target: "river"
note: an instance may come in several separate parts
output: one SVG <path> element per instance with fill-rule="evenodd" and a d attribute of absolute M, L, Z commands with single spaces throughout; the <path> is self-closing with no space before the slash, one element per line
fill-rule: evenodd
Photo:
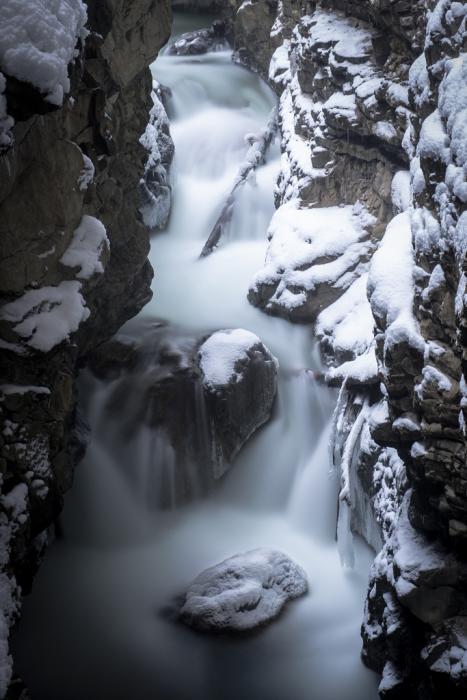
<path fill-rule="evenodd" d="M 150 258 L 155 269 L 154 298 L 142 312 L 142 318 L 159 317 L 194 332 L 241 327 L 256 333 L 279 360 L 279 389 L 273 418 L 242 450 L 227 475 L 209 495 L 182 507 L 159 511 L 146 494 L 152 472 L 163 469 L 164 455 L 150 449 L 144 435 L 128 449 L 116 449 L 120 424 L 126 418 L 105 411 L 108 386 L 96 383 L 86 403 L 93 441 L 76 472 L 75 485 L 67 497 L 62 521 L 63 537 L 50 547 L 28 598 L 14 642 L 17 670 L 27 683 L 33 700 L 305 700 L 375 700 L 377 679 L 360 662 L 360 627 L 372 552 L 356 538 L 354 569 L 342 567 L 335 539 L 337 483 L 330 470 L 329 445 L 336 393 L 314 381 L 311 371 L 320 369 L 320 360 L 310 329 L 270 317 L 249 305 L 246 296 L 249 282 L 265 258 L 267 225 L 274 210 L 273 191 L 280 164 L 279 144 L 272 145 L 266 162 L 247 183 L 236 203 L 232 223 L 218 250 L 202 261 L 197 259 L 247 150 L 245 135 L 263 129 L 277 98 L 257 76 L 232 63 L 230 52 L 222 51 L 196 57 L 160 56 L 152 68 L 155 78 L 171 88 L 170 118 L 176 153 L 173 166 L 174 204 L 168 230 L 153 235 Z M 237 637 L 196 633 L 174 620 L 166 610 L 201 570 L 234 554 L 261 546 L 282 549 L 307 570 L 311 593 L 291 603 L 279 619 L 258 633 Z M 173 32 L 198 26 L 202 19 L 183 17 Z"/>

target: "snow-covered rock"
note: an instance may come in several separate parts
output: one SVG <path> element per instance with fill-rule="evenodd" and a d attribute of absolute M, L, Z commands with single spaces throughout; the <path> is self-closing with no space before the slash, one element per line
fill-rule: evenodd
<path fill-rule="evenodd" d="M 0 67 L 5 73 L 18 79 L 30 83 L 42 93 L 47 101 L 54 105 L 62 105 L 64 96 L 70 89 L 68 67 L 77 55 L 77 40 L 84 41 L 87 34 L 85 27 L 87 19 L 86 5 L 80 0 L 2 0 L 0 7 Z"/>
<path fill-rule="evenodd" d="M 201 573 L 189 586 L 184 604 L 180 611 L 180 617 L 187 624 L 201 630 L 223 630 L 246 631 L 263 625 L 277 616 L 288 601 L 303 595 L 308 591 L 307 577 L 304 570 L 283 553 L 274 550 L 258 549 L 231 557 Z"/>
<path fill-rule="evenodd" d="M 321 310 L 338 299 L 366 270 L 373 246 L 370 236 L 371 227 L 375 220 L 364 207 L 358 204 L 353 206 L 303 209 L 296 199 L 282 205 L 273 216 L 268 234 L 270 240 L 264 268 L 256 274 L 249 291 L 249 300 L 272 314 L 282 315 L 295 321 L 309 321 L 315 319 Z"/>
<path fill-rule="evenodd" d="M 162 100 L 164 89 L 154 80 L 152 95 L 153 105 L 151 109 L 149 122 L 140 140 L 148 153 L 144 176 L 140 183 L 140 189 L 142 202 L 140 210 L 145 224 L 151 229 L 157 228 L 162 229 L 166 226 L 169 217 L 171 205 L 171 188 L 169 174 L 169 170 L 174 154 L 174 145 L 171 137 L 168 117 Z"/>
<path fill-rule="evenodd" d="M 198 361 L 202 374 L 204 391 L 213 440 L 212 455 L 214 474 L 216 478 L 225 472 L 242 446 L 257 429 L 270 418 L 277 386 L 277 374 L 278 362 L 255 334 L 243 329 L 221 330 L 211 335 L 199 348 Z"/>
<path fill-rule="evenodd" d="M 235 457 L 249 439 L 271 416 L 277 388 L 277 361 L 256 335 L 243 329 L 228 329 L 215 332 L 206 338 L 156 321 L 150 324 L 135 320 L 127 325 L 116 338 L 102 345 L 90 358 L 91 369 L 98 378 L 108 382 L 108 420 L 116 423 L 126 440 L 144 440 L 149 430 L 153 440 L 163 445 L 159 452 L 165 455 L 162 460 L 155 454 L 151 469 L 151 479 L 157 484 L 155 505 L 174 505 L 191 500 L 207 492 L 235 463 Z M 164 479 L 164 469 L 171 474 Z"/>

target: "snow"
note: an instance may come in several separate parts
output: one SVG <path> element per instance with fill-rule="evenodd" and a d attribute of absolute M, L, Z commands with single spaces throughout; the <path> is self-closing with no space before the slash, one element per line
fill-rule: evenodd
<path fill-rule="evenodd" d="M 291 599 L 304 595 L 308 589 L 307 579 L 304 570 L 281 552 L 267 549 L 257 549 L 231 557 L 201 573 L 191 584 L 188 589 L 185 602 L 180 612 L 181 619 L 188 624 L 202 630 L 215 630 L 228 629 L 238 631 L 250 630 L 262 625 L 277 616 L 287 602 Z"/>
<path fill-rule="evenodd" d="M 409 71 L 409 82 L 410 88 L 414 97 L 415 105 L 419 110 L 425 103 L 427 103 L 430 97 L 430 86 L 425 55 L 423 52 L 413 63 Z"/>
<path fill-rule="evenodd" d="M 375 348 L 370 348 L 367 352 L 360 355 L 354 359 L 343 363 L 339 366 L 335 368 L 331 368 L 326 374 L 326 381 L 333 383 L 347 380 L 347 385 L 350 386 L 358 384 L 365 385 L 376 382 L 378 378 L 378 366 L 375 352 Z"/>
<path fill-rule="evenodd" d="M 420 254 L 428 254 L 439 246 L 440 242 L 440 235 L 441 235 L 439 222 L 435 219 L 430 211 L 426 207 L 415 208 L 412 214 L 411 221 L 414 247 L 416 252 Z"/>
<path fill-rule="evenodd" d="M 394 127 L 391 122 L 385 121 L 377 121 L 373 127 L 373 132 L 375 136 L 388 143 L 392 143 L 397 142 L 398 138 L 396 129 Z"/>
<path fill-rule="evenodd" d="M 453 388 L 453 385 L 450 379 L 442 372 L 436 368 L 430 365 L 426 365 L 422 371 L 422 381 L 416 385 L 415 390 L 416 394 L 421 398 L 427 394 L 431 395 L 434 393 L 441 396 L 445 394 L 450 394 Z"/>
<path fill-rule="evenodd" d="M 391 197 L 396 213 L 400 213 L 408 210 L 412 204 L 412 195 L 410 177 L 410 172 L 405 170 L 401 170 L 396 172 L 393 178 L 391 186 Z"/>
<path fill-rule="evenodd" d="M 416 153 L 418 157 L 436 159 L 446 164 L 449 162 L 449 139 L 444 127 L 440 112 L 437 108 L 423 121 L 419 140 Z"/>
<path fill-rule="evenodd" d="M 383 696 L 388 693 L 399 685 L 403 683 L 403 678 L 398 670 L 392 661 L 388 660 L 385 664 L 383 669 L 382 678 L 380 684 L 378 688 L 379 693 Z"/>
<path fill-rule="evenodd" d="M 85 29 L 87 18 L 86 5 L 80 0 L 3 0 L 0 4 L 0 67 L 3 72 L 16 78 L 30 83 L 40 91 L 48 102 L 55 105 L 62 105 L 64 94 L 70 90 L 70 81 L 68 75 L 68 66 L 76 56 L 76 47 L 78 40 L 84 41 L 87 33 Z"/>
<path fill-rule="evenodd" d="M 346 354 L 351 354 L 355 357 L 360 354 L 365 352 L 373 342 L 374 332 L 374 321 L 366 291 L 367 287 L 368 274 L 364 273 L 356 280 L 338 300 L 322 311 L 318 317 L 315 330 L 316 335 L 320 341 L 326 340 L 326 344 L 330 345 L 335 356 Z"/>
<path fill-rule="evenodd" d="M 82 152 L 83 164 L 83 168 L 78 179 L 78 186 L 81 191 L 85 191 L 94 180 L 95 170 L 92 160 L 86 155 Z"/>
<path fill-rule="evenodd" d="M 461 53 L 458 57 L 449 61 L 447 65 L 447 74 L 440 84 L 439 93 L 439 112 L 445 121 L 450 139 L 450 144 L 452 155 L 457 165 L 462 167 L 467 165 L 467 53 Z"/>
<path fill-rule="evenodd" d="M 256 346 L 264 347 L 259 337 L 248 331 L 240 329 L 218 331 L 212 334 L 201 346 L 199 350 L 199 364 L 204 376 L 204 383 L 213 386 L 224 385 L 232 381 L 239 382 L 242 375 L 237 364 L 247 360 L 249 351 Z"/>
<path fill-rule="evenodd" d="M 79 279 L 89 280 L 93 275 L 103 273 L 104 269 L 101 258 L 104 253 L 109 251 L 110 245 L 104 225 L 96 218 L 88 215 L 84 215 L 79 226 L 74 232 L 70 245 L 59 261 L 65 266 L 79 269 L 75 276 Z"/>
<path fill-rule="evenodd" d="M 371 39 L 374 32 L 369 28 L 337 12 L 318 10 L 313 13 L 310 24 L 309 41 L 311 46 L 318 44 L 329 45 L 342 61 L 348 59 L 354 61 L 359 58 L 363 63 L 372 51 Z"/>
<path fill-rule="evenodd" d="M 290 61 L 289 57 L 290 45 L 290 40 L 285 40 L 283 44 L 276 49 L 271 59 L 269 69 L 269 79 L 277 85 L 285 86 L 291 77 L 290 70 Z"/>
<path fill-rule="evenodd" d="M 253 279 L 251 286 L 254 291 L 261 285 L 277 284 L 277 288 L 271 298 L 269 305 L 273 303 L 290 309 L 306 300 L 306 293 L 312 293 L 320 284 L 329 283 L 345 291 L 364 270 L 359 265 L 360 260 L 371 250 L 367 227 L 373 223 L 374 219 L 363 206 L 359 205 L 309 209 L 301 208 L 298 200 L 291 200 L 278 208 L 271 221 L 268 233 L 270 240 L 264 267 Z"/>
<path fill-rule="evenodd" d="M 354 125 L 358 123 L 357 113 L 356 98 L 354 94 L 350 94 L 346 95 L 340 92 L 336 92 L 323 104 L 323 109 L 335 117 L 339 117 L 346 120 L 350 125 Z"/>
<path fill-rule="evenodd" d="M 413 277 L 414 263 L 413 258 L 412 237 L 409 212 L 402 212 L 392 219 L 388 226 L 378 249 L 373 256 L 370 267 L 368 282 L 368 293 L 372 310 L 378 324 L 385 332 L 385 350 L 389 349 L 393 344 L 405 341 L 415 347 L 419 348 L 423 345 L 413 313 L 413 302 L 414 298 Z"/>
<path fill-rule="evenodd" d="M 0 384 L 0 393 L 3 393 L 5 395 L 15 395 L 13 394 L 23 395 L 27 393 L 31 393 L 42 394 L 50 395 L 50 389 L 47 387 L 32 385 L 5 384 L 4 384 Z"/>
<path fill-rule="evenodd" d="M 0 319 L 15 324 L 13 330 L 29 347 L 42 352 L 47 352 L 57 345 L 69 338 L 72 333 L 76 331 L 81 323 L 88 319 L 90 313 L 81 294 L 81 283 L 77 281 L 63 281 L 57 286 L 44 287 L 27 291 L 19 298 L 4 305 L 0 310 Z"/>
<path fill-rule="evenodd" d="M 143 203 L 140 209 L 145 225 L 151 229 L 164 227 L 169 219 L 171 201 L 168 169 L 167 162 L 172 159 L 168 155 L 172 145 L 167 114 L 158 93 L 160 86 L 157 82 L 153 80 L 153 90 L 151 94 L 153 102 L 148 123 L 144 132 L 140 138 L 140 142 L 149 154 L 145 166 L 145 176 L 141 181 Z"/>

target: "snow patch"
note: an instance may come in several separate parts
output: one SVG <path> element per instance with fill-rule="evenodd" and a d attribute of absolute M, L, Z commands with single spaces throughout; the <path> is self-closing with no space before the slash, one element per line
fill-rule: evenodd
<path fill-rule="evenodd" d="M 213 386 L 224 385 L 232 381 L 239 382 L 243 374 L 238 369 L 238 363 L 246 361 L 250 350 L 256 346 L 263 346 L 261 340 L 254 334 L 243 329 L 220 330 L 212 334 L 201 346 L 199 350 L 199 364 L 204 376 L 204 383 Z"/>
<path fill-rule="evenodd" d="M 85 27 L 87 16 L 86 5 L 80 0 L 3 0 L 0 4 L 0 66 L 4 73 L 31 84 L 39 90 L 47 101 L 55 105 L 62 105 L 64 95 L 70 90 L 70 81 L 68 75 L 68 66 L 76 56 L 76 47 L 78 40 L 84 41 L 87 34 Z"/>
<path fill-rule="evenodd" d="M 95 274 L 100 274 L 104 272 L 104 268 L 101 259 L 103 253 L 109 251 L 110 245 L 104 225 L 96 218 L 88 215 L 84 215 L 79 226 L 74 232 L 71 243 L 59 261 L 64 265 L 73 268 L 80 268 L 76 274 L 76 278 L 88 280 Z"/>
<path fill-rule="evenodd" d="M 38 289 L 26 291 L 21 297 L 12 302 L 5 304 L 0 310 L 0 320 L 15 324 L 13 330 L 30 347 L 41 352 L 47 352 L 57 345 L 69 338 L 71 334 L 77 330 L 80 324 L 89 318 L 90 313 L 81 294 L 81 283 L 77 281 L 65 281 L 54 287 L 45 287 Z"/>

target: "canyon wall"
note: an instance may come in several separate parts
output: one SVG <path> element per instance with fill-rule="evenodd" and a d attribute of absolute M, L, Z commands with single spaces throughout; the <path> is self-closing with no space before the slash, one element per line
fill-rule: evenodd
<path fill-rule="evenodd" d="M 135 315 L 151 296 L 152 269 L 148 261 L 149 240 L 148 219 L 151 226 L 164 225 L 170 193 L 166 170 L 172 154 L 167 118 L 154 92 L 149 66 L 171 33 L 171 8 L 168 0 L 107 0 L 103 2 L 65 0 L 60 14 L 32 13 L 30 7 L 5 3 L 0 13 L 0 232 L 3 253 L 0 263 L 0 340 L 2 357 L 0 463 L 1 484 L 0 515 L 0 595 L 3 618 L 0 622 L 0 697 L 4 697 L 13 673 L 8 648 L 8 633 L 19 612 L 21 593 L 27 591 L 47 540 L 47 533 L 61 509 L 64 493 L 71 487 L 75 465 L 85 447 L 87 429 L 76 410 L 75 378 L 88 353 L 109 337 L 129 318 Z M 23 28 L 29 33 L 20 49 L 18 35 Z M 18 39 L 17 46 L 8 45 L 8 32 Z M 14 698 L 20 693 L 12 684 L 9 691 Z M 42 47 L 41 64 L 37 60 L 37 45 Z"/>
<path fill-rule="evenodd" d="M 449 0 L 417 2 L 329 0 L 304 2 L 233 2 L 230 21 L 238 60 L 260 72 L 279 94 L 282 165 L 275 195 L 278 209 L 269 229 L 270 244 L 264 268 L 257 273 L 250 287 L 249 300 L 267 312 L 297 322 L 313 322 L 327 366 L 326 381 L 341 388 L 335 416 L 334 463 L 341 480 L 338 533 L 343 563 L 352 564 L 351 536 L 347 531 L 348 524 L 379 552 L 372 571 L 362 631 L 364 662 L 382 674 L 380 696 L 398 698 L 462 697 L 467 684 L 466 531 L 467 507 L 465 436 L 465 258 L 467 57 L 465 53 L 467 6 Z"/>

